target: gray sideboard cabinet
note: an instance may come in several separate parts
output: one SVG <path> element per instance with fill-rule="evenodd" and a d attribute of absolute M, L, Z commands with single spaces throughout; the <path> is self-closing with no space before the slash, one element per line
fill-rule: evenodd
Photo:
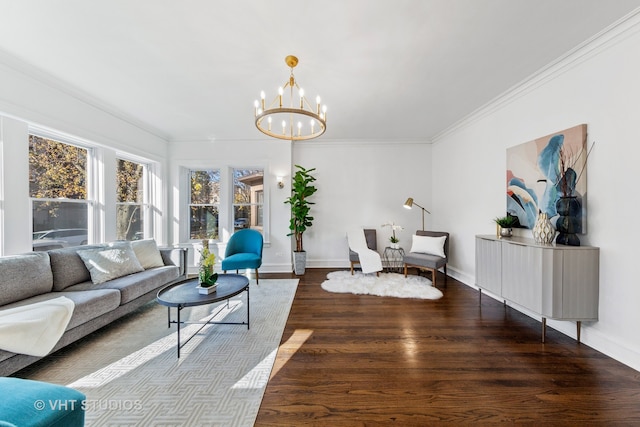
<path fill-rule="evenodd" d="M 588 246 L 543 245 L 535 243 L 533 239 L 519 237 L 501 238 L 490 235 L 477 235 L 476 240 L 476 284 L 480 290 L 480 297 L 483 290 L 540 315 L 542 319 L 542 343 L 545 339 L 546 319 L 577 321 L 577 341 L 580 341 L 581 321 L 598 321 L 599 281 L 599 248 Z"/>

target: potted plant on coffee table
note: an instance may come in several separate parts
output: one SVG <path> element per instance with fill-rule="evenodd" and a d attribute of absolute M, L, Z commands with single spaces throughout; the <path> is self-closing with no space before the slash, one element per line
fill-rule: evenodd
<path fill-rule="evenodd" d="M 198 273 L 198 285 L 197 287 L 200 294 L 208 294 L 214 292 L 217 287 L 218 274 L 214 272 L 215 258 L 216 258 L 214 253 L 210 252 L 208 238 L 202 241 L 203 247 L 201 252 L 200 263 Z"/>
<path fill-rule="evenodd" d="M 298 165 L 294 165 L 299 170 L 293 175 L 292 186 L 292 195 L 284 202 L 291 205 L 291 218 L 289 227 L 291 231 L 287 236 L 294 236 L 296 244 L 294 254 L 294 271 L 296 275 L 301 275 L 305 273 L 306 263 L 306 253 L 303 247 L 303 234 L 312 224 L 314 217 L 309 215 L 311 207 L 309 206 L 315 204 L 307 199 L 318 190 L 312 183 L 316 180 L 311 174 L 316 168 L 307 169 Z"/>

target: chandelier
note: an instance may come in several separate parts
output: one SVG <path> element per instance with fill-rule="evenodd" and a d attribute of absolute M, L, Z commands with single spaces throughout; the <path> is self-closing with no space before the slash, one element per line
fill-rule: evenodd
<path fill-rule="evenodd" d="M 278 88 L 278 94 L 271 103 L 267 106 L 265 92 L 261 91 L 261 101 L 256 100 L 254 104 L 255 110 L 255 125 L 260 131 L 269 136 L 280 139 L 295 141 L 317 138 L 326 131 L 326 105 L 321 105 L 321 100 L 318 95 L 315 100 L 315 108 L 306 100 L 304 91 L 296 82 L 293 72 L 294 67 L 298 64 L 298 58 L 292 55 L 285 57 L 285 63 L 290 67 L 291 71 L 289 79 L 283 86 Z"/>

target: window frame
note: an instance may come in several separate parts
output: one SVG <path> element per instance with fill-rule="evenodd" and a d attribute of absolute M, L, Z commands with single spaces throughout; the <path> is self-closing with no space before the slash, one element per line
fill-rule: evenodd
<path fill-rule="evenodd" d="M 115 158 L 116 162 L 114 167 L 116 180 L 115 188 L 116 192 L 116 216 L 118 206 L 141 206 L 141 214 L 143 239 L 150 238 L 155 238 L 155 228 L 152 214 L 153 208 L 151 189 L 151 172 L 152 167 L 150 163 L 147 159 L 143 159 L 127 154 L 120 152 L 116 152 Z M 118 172 L 118 162 L 121 160 L 142 165 L 143 169 L 141 181 L 142 181 L 142 191 L 143 193 L 142 202 L 119 202 L 117 197 L 118 187 L 118 182 L 117 178 Z M 117 232 L 117 222 L 116 220 L 116 234 Z"/>
<path fill-rule="evenodd" d="M 264 194 L 265 188 L 265 169 L 256 167 L 249 168 L 245 167 L 241 168 L 237 167 L 233 167 L 231 170 L 231 190 L 232 200 L 231 211 L 232 229 L 235 233 L 235 217 L 236 207 L 248 207 L 251 213 L 251 218 L 256 218 L 256 225 L 254 226 L 250 223 L 248 224 L 248 228 L 253 228 L 263 233 L 264 227 L 265 196 Z M 255 194 L 261 193 L 262 197 L 262 203 L 235 203 L 234 197 L 235 191 L 235 176 L 237 170 L 249 170 L 256 171 L 258 170 L 262 172 L 262 188 L 259 190 L 255 190 Z M 262 224 L 257 223 L 258 218 L 262 219 Z"/>
<path fill-rule="evenodd" d="M 217 207 L 218 213 L 218 239 L 209 238 L 210 241 L 217 242 L 222 241 L 221 234 L 221 207 L 223 204 L 223 169 L 218 167 L 191 167 L 187 169 L 185 184 L 186 188 L 186 200 L 187 200 L 184 220 L 186 231 L 186 241 L 193 242 L 199 242 L 203 240 L 201 238 L 193 239 L 191 237 L 191 217 L 190 215 L 192 206 L 199 207 L 210 206 Z M 218 172 L 220 178 L 218 184 L 220 191 L 218 195 L 219 203 L 192 203 L 191 173 L 200 171 L 218 171 Z"/>
<path fill-rule="evenodd" d="M 179 241 L 193 244 L 201 241 L 194 239 L 190 239 L 189 227 L 190 175 L 190 170 L 203 170 L 220 169 L 220 185 L 219 230 L 217 243 L 226 243 L 234 232 L 233 203 L 233 169 L 262 169 L 264 174 L 263 183 L 263 227 L 262 231 L 265 248 L 270 245 L 270 219 L 269 215 L 270 207 L 270 190 L 271 186 L 267 184 L 266 178 L 271 175 L 269 165 L 265 163 L 261 164 L 243 164 L 238 162 L 219 164 L 215 164 L 200 162 L 181 162 L 177 165 L 177 172 L 179 195 L 176 199 L 177 204 L 176 208 L 179 216 L 177 237 Z"/>
<path fill-rule="evenodd" d="M 96 147 L 84 140 L 60 133 L 34 126 L 30 126 L 28 130 L 28 137 L 33 136 L 80 148 L 86 150 L 86 169 L 85 173 L 86 187 L 86 199 L 54 198 L 39 198 L 28 195 L 30 209 L 29 210 L 29 219 L 31 235 L 35 232 L 33 229 L 33 216 L 34 202 L 55 202 L 87 204 L 87 242 L 92 243 L 96 241 L 96 234 L 101 225 L 97 221 L 96 207 L 99 202 L 95 197 L 98 193 L 97 188 L 99 179 L 96 173 L 97 169 L 96 165 L 97 159 L 100 155 Z"/>

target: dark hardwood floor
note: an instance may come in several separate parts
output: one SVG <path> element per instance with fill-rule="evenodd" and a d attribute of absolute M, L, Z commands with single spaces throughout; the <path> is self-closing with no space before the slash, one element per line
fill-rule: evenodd
<path fill-rule="evenodd" d="M 435 301 L 329 293 L 319 287 L 329 269 L 308 269 L 300 282 L 284 333 L 272 375 L 257 417 L 256 426 L 290 426 L 311 425 L 334 426 L 400 425 L 404 426 L 502 424 L 547 425 L 551 426 L 640 425 L 640 373 L 552 329 L 547 329 L 546 343 L 541 343 L 541 323 L 486 296 L 478 305 L 478 292 L 449 277 L 445 289 L 443 274 L 437 279 L 445 297 Z M 264 278 L 294 276 L 264 274 Z"/>

